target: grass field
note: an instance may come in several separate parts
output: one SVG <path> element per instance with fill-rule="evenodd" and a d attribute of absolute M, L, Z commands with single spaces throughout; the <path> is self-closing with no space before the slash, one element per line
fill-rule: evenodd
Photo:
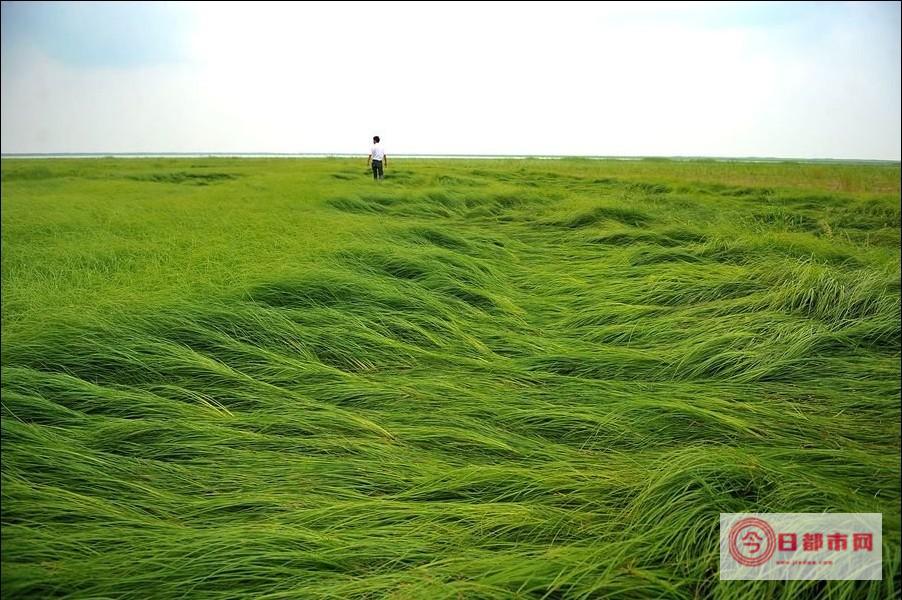
<path fill-rule="evenodd" d="M 2 565 L 3 597 L 180 598 L 900 598 L 900 165 L 557 160 L 396 160 L 378 185 L 368 178 L 363 159 L 180 159 L 4 160 L 2 164 Z M 718 582 L 719 512 L 883 512 L 884 580 L 879 582 Z"/>

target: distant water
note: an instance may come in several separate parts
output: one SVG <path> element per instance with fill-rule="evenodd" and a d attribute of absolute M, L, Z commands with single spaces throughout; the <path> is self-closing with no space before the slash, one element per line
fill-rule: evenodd
<path fill-rule="evenodd" d="M 366 157 L 366 153 L 349 154 L 345 153 L 227 153 L 212 152 L 208 153 L 8 153 L 1 154 L 3 158 L 103 158 L 107 157 L 124 158 L 193 158 L 216 157 L 243 158 L 349 158 Z M 581 158 L 605 160 L 642 160 L 642 157 L 590 157 L 519 155 L 477 155 L 411 154 L 391 154 L 395 158 L 428 159 L 539 159 L 550 160 L 568 158 Z"/>

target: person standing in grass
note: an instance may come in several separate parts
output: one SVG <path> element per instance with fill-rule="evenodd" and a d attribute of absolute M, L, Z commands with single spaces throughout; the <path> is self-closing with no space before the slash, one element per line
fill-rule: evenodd
<path fill-rule="evenodd" d="M 387 158 L 381 144 L 379 136 L 373 136 L 373 145 L 367 161 L 368 166 L 372 163 L 372 168 L 374 180 L 380 180 L 384 179 L 384 167 L 387 166 Z"/>

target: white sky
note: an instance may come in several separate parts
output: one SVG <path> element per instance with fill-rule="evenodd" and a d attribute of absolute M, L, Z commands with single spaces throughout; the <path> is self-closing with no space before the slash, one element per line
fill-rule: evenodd
<path fill-rule="evenodd" d="M 345 3 L 51 4 L 2 2 L 2 152 L 367 152 L 371 135 L 381 135 L 389 155 L 408 153 L 822 157 L 900 160 L 900 3 Z"/>

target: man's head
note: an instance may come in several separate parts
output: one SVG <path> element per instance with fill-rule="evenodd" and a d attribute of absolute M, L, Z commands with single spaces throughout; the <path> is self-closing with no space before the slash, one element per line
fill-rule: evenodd
<path fill-rule="evenodd" d="M 380 141 L 380 137 L 378 136 L 374 136 L 373 139 L 373 143 L 379 143 Z"/>

